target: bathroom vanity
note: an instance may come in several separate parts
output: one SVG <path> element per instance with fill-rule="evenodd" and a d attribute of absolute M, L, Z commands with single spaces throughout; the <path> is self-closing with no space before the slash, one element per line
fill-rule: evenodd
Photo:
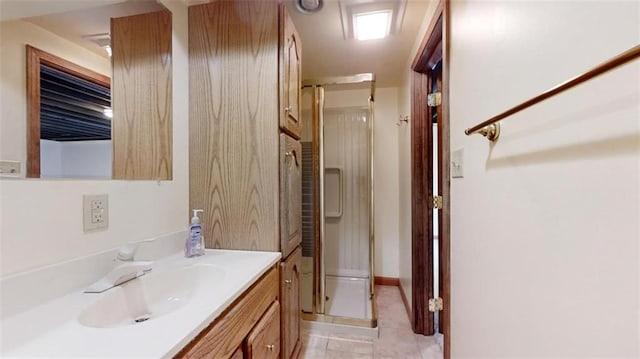
<path fill-rule="evenodd" d="M 277 267 L 273 267 L 238 299 L 225 310 L 223 314 L 204 330 L 175 357 L 180 358 L 227 358 L 231 357 L 258 358 L 278 358 L 280 351 L 280 314 L 278 298 L 278 286 L 279 276 Z"/>
<path fill-rule="evenodd" d="M 250 358 L 275 358 L 280 356 L 279 252 L 207 250 L 205 256 L 187 259 L 179 252 L 153 260 L 153 268 L 149 273 L 99 294 L 82 293 L 86 286 L 98 278 L 80 280 L 68 274 L 86 271 L 90 267 L 113 267 L 113 253 L 105 253 L 5 278 L 0 283 L 3 295 L 2 312 L 2 343 L 0 357 L 88 357 L 223 358 L 239 357 Z M 76 288 L 66 293 L 50 294 L 56 291 L 55 285 L 63 275 L 67 281 L 76 280 Z"/>

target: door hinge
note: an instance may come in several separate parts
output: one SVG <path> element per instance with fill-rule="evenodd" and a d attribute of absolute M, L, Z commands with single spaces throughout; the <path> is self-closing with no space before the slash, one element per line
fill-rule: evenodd
<path fill-rule="evenodd" d="M 429 107 L 435 107 L 440 106 L 442 101 L 441 96 L 441 92 L 437 92 L 429 94 L 428 93 L 427 99 L 427 103 Z"/>
<path fill-rule="evenodd" d="M 443 207 L 443 200 L 442 196 L 437 195 L 432 197 L 432 204 L 433 208 L 438 209 L 442 209 Z"/>
<path fill-rule="evenodd" d="M 442 311 L 443 309 L 443 302 L 442 298 L 438 297 L 439 298 L 435 298 L 429 299 L 428 304 L 428 310 L 431 312 Z"/>

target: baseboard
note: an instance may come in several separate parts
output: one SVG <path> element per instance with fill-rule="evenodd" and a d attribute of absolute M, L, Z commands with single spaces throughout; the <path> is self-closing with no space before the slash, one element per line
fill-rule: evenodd
<path fill-rule="evenodd" d="M 411 318 L 412 318 L 411 312 L 411 308 L 407 299 L 405 295 L 405 292 L 403 288 L 401 283 L 399 281 L 398 285 L 403 303 L 404 303 L 405 309 L 410 320 L 412 322 Z"/>
<path fill-rule="evenodd" d="M 399 283 L 399 278 L 389 277 L 375 276 L 374 279 L 374 283 L 375 285 L 394 286 L 399 286 L 400 282 Z"/>

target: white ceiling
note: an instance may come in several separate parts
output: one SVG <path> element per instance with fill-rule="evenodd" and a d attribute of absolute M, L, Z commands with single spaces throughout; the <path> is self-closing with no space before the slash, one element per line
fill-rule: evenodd
<path fill-rule="evenodd" d="M 132 0 L 113 4 L 75 10 L 61 13 L 25 18 L 24 20 L 32 23 L 88 49 L 104 57 L 107 56 L 105 50 L 99 46 L 85 38 L 85 36 L 110 33 L 110 19 L 112 18 L 128 16 L 157 11 L 165 8 L 155 0 Z"/>
<path fill-rule="evenodd" d="M 418 36 L 418 32 L 429 4 L 429 0 L 407 0 L 401 31 L 384 39 L 363 41 L 351 39 L 344 40 L 338 0 L 326 0 L 323 8 L 320 12 L 309 15 L 301 14 L 295 9 L 294 0 L 286 0 L 288 9 L 302 40 L 302 63 L 303 79 L 311 79 L 320 77 L 341 76 L 370 72 L 375 73 L 378 87 L 399 85 L 406 68 L 411 49 Z M 109 5 L 43 16 L 31 17 L 27 20 L 61 36 L 88 48 L 101 55 L 105 55 L 104 50 L 87 40 L 83 36 L 109 32 L 109 18 L 160 10 L 161 6 L 154 0 L 102 0 L 95 3 L 100 5 L 112 3 Z M 398 0 L 349 0 L 361 2 L 386 2 Z M 186 3 L 192 2 L 206 2 L 206 0 L 181 0 Z M 78 3 L 88 3 L 84 0 L 74 0 Z M 0 0 L 5 5 L 12 1 Z M 29 0 L 33 3 L 41 1 Z"/>
<path fill-rule="evenodd" d="M 311 79 L 320 77 L 353 75 L 359 73 L 372 72 L 376 74 L 376 87 L 395 86 L 400 84 L 405 71 L 410 53 L 429 4 L 429 0 L 408 0 L 403 23 L 400 33 L 392 35 L 384 39 L 362 41 L 351 39 L 345 40 L 343 34 L 339 2 L 338 0 L 325 0 L 324 8 L 319 12 L 309 15 L 302 14 L 296 10 L 293 2 L 287 1 L 288 10 L 299 33 L 302 41 L 302 65 L 303 79 Z"/>

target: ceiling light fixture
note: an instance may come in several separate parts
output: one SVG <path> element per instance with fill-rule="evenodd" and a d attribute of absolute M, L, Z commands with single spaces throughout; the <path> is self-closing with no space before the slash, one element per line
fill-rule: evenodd
<path fill-rule="evenodd" d="M 390 35 L 400 34 L 405 14 L 407 0 L 396 0 L 392 1 L 378 0 L 340 0 L 339 5 L 344 39 L 349 40 L 354 39 L 363 40 L 380 39 Z"/>
<path fill-rule="evenodd" d="M 319 11 L 323 8 L 323 4 L 324 0 L 297 0 L 295 1 L 296 7 L 296 9 L 300 12 L 304 14 L 311 14 Z"/>
<path fill-rule="evenodd" d="M 390 9 L 385 11 L 381 11 L 365 13 L 355 14 L 353 19 L 354 29 L 354 37 L 358 40 L 366 40 L 381 39 L 389 35 L 391 22 L 391 13 Z"/>

